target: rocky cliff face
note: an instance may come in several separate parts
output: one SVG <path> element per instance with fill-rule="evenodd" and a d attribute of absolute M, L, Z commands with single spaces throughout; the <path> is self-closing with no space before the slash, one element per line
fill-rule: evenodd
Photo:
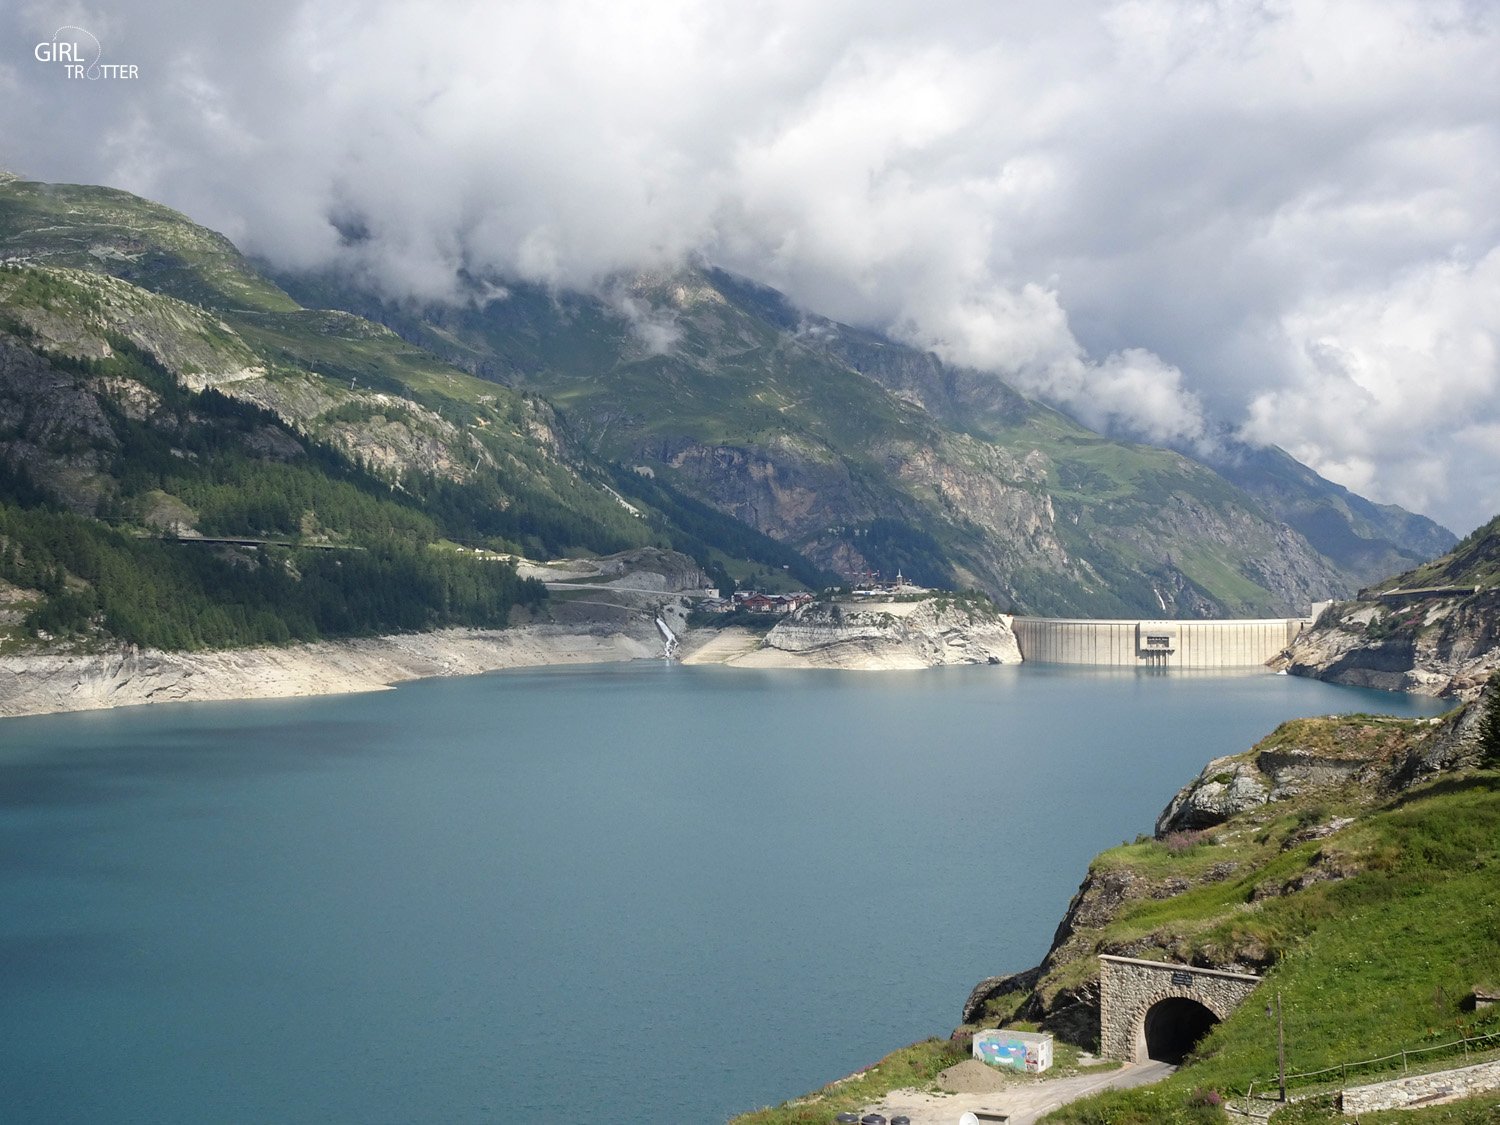
<path fill-rule="evenodd" d="M 694 441 L 667 442 L 662 449 L 663 460 L 717 507 L 754 528 L 782 540 L 802 540 L 833 521 L 867 519 L 879 511 L 878 498 L 862 491 L 846 466 L 812 443 L 780 434 L 761 445 L 708 445 Z"/>
<path fill-rule="evenodd" d="M 1356 599 L 1331 605 L 1289 651 L 1288 668 L 1293 673 L 1354 685 L 1472 699 L 1500 663 L 1500 518 L 1474 531 L 1450 553 L 1362 592 Z"/>
<path fill-rule="evenodd" d="M 90 511 L 109 488 L 107 472 L 119 444 L 104 410 L 85 379 L 57 370 L 15 340 L 0 332 L 0 464 L 25 474 L 49 499 L 78 511 Z"/>
<path fill-rule="evenodd" d="M 856 669 L 916 669 L 947 665 L 1019 663 L 1021 658 L 1014 635 L 1004 617 L 982 602 L 936 598 L 914 603 L 891 602 L 867 605 L 817 604 L 806 607 L 772 628 L 760 648 L 731 662 L 744 666 L 809 667 Z"/>
<path fill-rule="evenodd" d="M 1286 664 L 1291 673 L 1357 686 L 1472 699 L 1500 663 L 1500 589 L 1490 588 L 1447 595 L 1385 596 L 1335 604 L 1322 614 L 1313 629 L 1304 632 L 1290 648 Z"/>

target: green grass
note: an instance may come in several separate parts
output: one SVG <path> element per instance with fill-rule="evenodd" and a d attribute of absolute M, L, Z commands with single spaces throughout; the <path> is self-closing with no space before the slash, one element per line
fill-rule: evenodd
<path fill-rule="evenodd" d="M 1366 816 L 1329 840 L 1299 844 L 1238 878 L 1136 906 L 1107 930 L 1112 937 L 1170 930 L 1198 952 L 1224 954 L 1254 944 L 1270 950 L 1277 959 L 1260 991 L 1200 1043 L 1197 1058 L 1150 1095 L 1107 1094 L 1054 1121 L 1135 1121 L 1139 1100 L 1150 1098 L 1159 1110 L 1182 1105 L 1193 1088 L 1243 1092 L 1253 1080 L 1262 1089 L 1275 1070 L 1275 1024 L 1264 1015 L 1264 997 L 1281 993 L 1285 1015 L 1289 1071 L 1310 1071 L 1500 1030 L 1500 1011 L 1466 1012 L 1462 1000 L 1500 964 L 1500 774 L 1489 770 L 1437 780 Z M 1280 880 L 1319 848 L 1336 848 L 1355 876 L 1252 903 L 1247 893 L 1256 882 Z M 1388 1075 L 1368 1072 L 1359 1081 L 1375 1081 Z"/>
<path fill-rule="evenodd" d="M 1234 567 L 1221 552 L 1213 551 L 1202 545 L 1191 545 L 1173 553 L 1174 562 L 1191 580 L 1206 590 L 1229 609 L 1230 614 L 1250 614 L 1268 603 L 1270 592 Z"/>
<path fill-rule="evenodd" d="M 1359 1125 L 1493 1125 L 1500 1120 L 1500 1093 L 1489 1093 L 1446 1105 L 1381 1111 L 1359 1114 Z M 1342 1124 L 1350 1120 L 1349 1115 L 1340 1112 L 1324 1101 L 1290 1106 L 1275 1113 L 1271 1119 L 1273 1125 L 1319 1125 L 1335 1122 Z"/>
<path fill-rule="evenodd" d="M 1197 1094 L 1197 1087 L 1185 1089 L 1178 1086 L 1159 1085 L 1114 1092 L 1070 1103 L 1041 1119 L 1051 1125 L 1216 1125 L 1227 1120 L 1222 1110 Z"/>
<path fill-rule="evenodd" d="M 1430 741 L 1437 728 L 1430 723 L 1371 714 L 1351 714 L 1332 721 L 1322 718 L 1288 720 L 1256 745 L 1258 751 L 1302 750 L 1330 758 L 1357 757 L 1379 757 L 1393 759 Z"/>

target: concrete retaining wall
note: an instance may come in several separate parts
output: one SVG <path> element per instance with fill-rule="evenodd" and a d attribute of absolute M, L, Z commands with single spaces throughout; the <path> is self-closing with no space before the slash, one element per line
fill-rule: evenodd
<path fill-rule="evenodd" d="M 1089 665 L 1205 669 L 1261 666 L 1286 648 L 1312 620 L 1307 618 L 1155 621 L 1147 620 L 1101 620 L 1016 617 L 1011 622 L 1024 661 Z"/>
<path fill-rule="evenodd" d="M 1341 1107 L 1345 1114 L 1356 1114 L 1409 1106 L 1444 1099 L 1470 1096 L 1500 1088 L 1500 1060 L 1457 1069 L 1399 1079 L 1345 1090 L 1342 1096 Z"/>

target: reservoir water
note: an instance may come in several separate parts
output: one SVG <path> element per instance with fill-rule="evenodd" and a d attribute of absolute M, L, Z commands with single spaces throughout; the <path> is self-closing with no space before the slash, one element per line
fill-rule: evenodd
<path fill-rule="evenodd" d="M 0 1116 L 22 1122 L 707 1122 L 804 1092 L 918 1038 L 948 1033 L 973 982 L 1036 964 L 1094 852 L 1149 831 L 1156 812 L 1211 757 L 1244 749 L 1286 717 L 1360 710 L 1435 715 L 1443 704 L 1268 675 L 1172 675 L 1036 666 L 871 674 L 764 672 L 642 663 L 428 681 L 369 696 L 147 708 L 3 721 L 0 738 Z"/>

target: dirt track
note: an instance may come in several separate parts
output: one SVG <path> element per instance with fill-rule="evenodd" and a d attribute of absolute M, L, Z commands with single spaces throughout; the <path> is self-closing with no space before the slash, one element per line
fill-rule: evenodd
<path fill-rule="evenodd" d="M 1132 1087 L 1160 1081 L 1176 1069 L 1168 1064 L 1156 1062 L 1128 1064 L 1120 1069 L 1053 1079 L 1006 1075 L 977 1060 L 968 1060 L 941 1073 L 938 1085 L 951 1093 L 932 1093 L 911 1089 L 892 1091 L 885 1099 L 866 1108 L 861 1113 L 879 1113 L 889 1118 L 902 1113 L 910 1118 L 912 1125 L 956 1125 L 964 1112 L 982 1109 L 998 1110 L 1010 1115 L 1009 1125 L 1033 1125 L 1040 1117 L 1061 1105 L 1103 1089 Z"/>

